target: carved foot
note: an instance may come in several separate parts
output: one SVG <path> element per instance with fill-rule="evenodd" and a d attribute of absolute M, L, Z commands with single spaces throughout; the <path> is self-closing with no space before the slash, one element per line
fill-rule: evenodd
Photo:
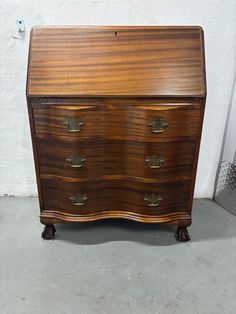
<path fill-rule="evenodd" d="M 178 227 L 176 233 L 176 239 L 179 241 L 181 241 L 185 242 L 190 240 L 190 237 L 188 231 L 186 227 Z"/>
<path fill-rule="evenodd" d="M 50 240 L 54 238 L 54 235 L 56 231 L 56 229 L 54 225 L 45 225 L 44 230 L 42 233 L 42 235 L 41 235 L 43 239 L 48 240 Z"/>

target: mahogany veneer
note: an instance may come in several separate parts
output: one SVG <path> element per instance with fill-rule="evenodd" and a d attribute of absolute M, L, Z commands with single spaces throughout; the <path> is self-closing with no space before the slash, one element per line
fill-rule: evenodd
<path fill-rule="evenodd" d="M 200 27 L 120 27 L 74 27 L 51 26 L 33 28 L 31 32 L 27 86 L 27 98 L 41 212 L 40 219 L 45 226 L 42 238 L 52 239 L 56 230 L 54 223 L 89 221 L 107 218 L 123 218 L 150 223 L 169 223 L 177 225 L 176 238 L 181 241 L 189 240 L 187 228 L 191 223 L 191 211 L 206 95 L 203 32 Z"/>

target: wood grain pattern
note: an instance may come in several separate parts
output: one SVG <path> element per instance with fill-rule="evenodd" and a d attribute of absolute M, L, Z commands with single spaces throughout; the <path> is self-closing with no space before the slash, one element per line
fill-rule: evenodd
<path fill-rule="evenodd" d="M 201 139 L 203 123 L 205 107 L 206 102 L 206 98 L 202 98 L 200 101 L 201 107 L 200 113 L 201 117 L 198 128 L 198 135 L 196 143 L 195 156 L 194 156 L 192 172 L 192 178 L 191 189 L 189 197 L 189 207 L 192 208 L 194 194 L 195 182 L 196 177 L 197 169 L 199 154 Z"/>
<path fill-rule="evenodd" d="M 79 106 L 53 106 L 41 109 L 34 109 L 35 130 L 38 135 L 44 135 L 56 137 L 66 136 L 74 137 L 78 141 L 93 138 L 100 138 L 114 140 L 156 141 L 157 142 L 175 140 L 182 140 L 190 138 L 196 139 L 198 132 L 198 128 L 200 117 L 200 110 L 186 110 L 181 106 L 175 106 L 159 105 L 147 107 L 130 105 L 123 106 L 116 109 L 113 115 L 113 108 L 101 105 Z M 84 125 L 81 131 L 74 133 L 68 132 L 68 127 L 62 123 L 69 118 L 83 119 Z M 168 121 L 169 125 L 163 133 L 153 133 L 148 125 L 148 121 L 153 121 L 158 118 Z"/>
<path fill-rule="evenodd" d="M 190 186 L 189 182 L 176 182 L 164 184 L 152 184 L 133 181 L 121 180 L 91 180 L 90 182 L 76 183 L 66 182 L 62 180 L 42 179 L 45 210 L 53 210 L 75 215 L 87 215 L 107 211 L 115 211 L 132 212 L 137 214 L 150 215 L 169 214 L 176 212 L 189 211 L 188 204 L 188 197 L 190 190 Z M 145 193 L 149 194 L 153 193 L 162 194 L 163 199 L 158 207 L 148 207 L 144 199 Z M 85 205 L 79 206 L 74 206 L 69 198 L 77 193 L 86 193 L 88 198 Z"/>
<path fill-rule="evenodd" d="M 44 210 L 40 215 L 40 219 L 41 223 L 46 225 L 48 224 L 52 224 L 70 222 L 86 222 L 99 220 L 104 219 L 126 219 L 139 222 L 146 223 L 156 223 L 173 224 L 178 225 L 182 223 L 187 227 L 191 224 L 191 215 L 185 211 L 181 212 L 174 212 L 169 214 L 165 214 L 151 215 L 149 213 L 143 214 L 133 212 L 125 211 L 104 211 L 96 212 L 88 214 L 71 213 L 54 210 Z"/>
<path fill-rule="evenodd" d="M 27 96 L 77 96 L 81 97 L 98 96 L 176 96 L 205 96 L 205 85 L 203 47 L 203 35 L 201 27 L 150 27 L 136 26 L 124 27 L 120 26 L 112 27 L 62 27 L 36 27 L 32 29 L 31 36 L 27 92 Z"/>
<path fill-rule="evenodd" d="M 172 181 L 176 179 L 190 180 L 192 171 L 196 143 L 194 141 L 153 143 L 140 142 L 134 141 L 116 141 L 102 140 L 98 141 L 94 139 L 90 140 L 77 142 L 69 137 L 62 140 L 55 140 L 52 138 L 37 138 L 37 147 L 40 171 L 42 177 L 48 176 L 74 178 L 79 180 L 89 178 L 97 179 L 111 176 L 119 177 L 136 178 L 140 180 L 149 179 L 155 179 L 157 183 L 168 180 Z M 159 169 L 154 169 L 149 167 L 145 160 L 148 155 L 162 156 L 165 160 Z M 72 156 L 83 156 L 86 160 L 81 168 L 72 168 L 66 159 Z"/>
<path fill-rule="evenodd" d="M 201 106 L 200 102 L 201 98 L 197 97 L 191 98 L 186 98 L 181 97 L 175 98 L 167 97 L 163 98 L 151 97 L 141 97 L 137 98 L 123 97 L 109 97 L 89 98 L 61 97 L 30 97 L 32 109 L 37 109 L 49 108 L 60 105 L 61 107 L 76 106 L 87 106 L 88 108 L 92 106 L 99 106 L 103 108 L 116 109 L 120 108 L 121 109 L 129 105 L 136 106 L 145 109 L 149 109 L 155 110 L 155 106 L 160 106 L 165 111 L 166 107 L 171 105 L 172 109 L 176 108 L 187 110 L 200 110 Z"/>
<path fill-rule="evenodd" d="M 27 88 L 27 99 L 40 203 L 40 221 L 47 226 L 41 236 L 45 239 L 53 239 L 55 232 L 54 223 L 76 221 L 89 221 L 108 218 L 124 218 L 149 223 L 169 223 L 178 225 L 176 237 L 180 241 L 186 241 L 190 239 L 186 228 L 191 224 L 191 212 L 206 97 L 206 87 L 203 30 L 199 27 L 83 27 L 53 27 L 37 27 L 32 30 L 29 53 Z M 63 121 L 69 118 L 81 118 L 84 123 L 80 132 L 70 133 Z M 153 133 L 147 123 L 158 118 L 169 122 L 163 133 Z M 163 156 L 165 160 L 160 169 L 150 169 L 144 159 L 151 155 Z M 144 199 L 145 194 L 161 193 L 162 199 L 159 206 L 149 207 Z M 86 158 L 82 168 L 71 168 L 66 158 L 79 155 Z M 77 193 L 86 193 L 88 197 L 85 205 L 75 206 L 69 198 Z"/>
<path fill-rule="evenodd" d="M 40 213 L 44 209 L 43 198 L 41 186 L 40 175 L 39 164 L 37 150 L 36 142 L 35 137 L 35 129 L 34 122 L 33 111 L 31 103 L 31 101 L 28 97 L 27 100 L 27 106 L 29 119 L 31 138 L 32 142 L 32 146 L 34 158 L 34 163 L 36 175 L 37 187 L 38 195 L 39 199 Z"/>

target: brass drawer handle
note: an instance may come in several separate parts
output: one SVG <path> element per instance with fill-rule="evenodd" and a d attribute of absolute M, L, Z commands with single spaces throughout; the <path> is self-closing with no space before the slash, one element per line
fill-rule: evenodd
<path fill-rule="evenodd" d="M 158 117 L 157 119 L 153 121 L 149 121 L 148 124 L 149 127 L 151 127 L 151 131 L 154 133 L 163 133 L 168 126 L 168 122 L 165 120 Z"/>
<path fill-rule="evenodd" d="M 69 162 L 69 166 L 75 168 L 79 168 L 83 167 L 83 165 L 86 160 L 84 157 L 80 156 L 73 156 L 68 158 L 65 160 Z"/>
<path fill-rule="evenodd" d="M 62 122 L 64 123 L 62 124 L 67 125 L 67 127 L 69 132 L 80 132 L 83 126 L 84 126 L 84 122 L 80 117 L 79 119 L 73 118 L 68 118 Z"/>
<path fill-rule="evenodd" d="M 69 197 L 69 198 L 72 202 L 72 204 L 76 206 L 80 206 L 85 205 L 85 201 L 87 200 L 87 195 L 85 194 L 80 194 L 78 193 L 74 196 Z"/>
<path fill-rule="evenodd" d="M 147 206 L 153 207 L 158 206 L 159 206 L 160 202 L 162 199 L 162 195 L 160 194 L 150 193 L 152 194 L 145 194 L 144 200 L 147 202 Z"/>
<path fill-rule="evenodd" d="M 148 165 L 149 168 L 153 168 L 157 169 L 161 167 L 164 162 L 165 161 L 163 157 L 161 156 L 151 155 L 153 156 L 147 156 L 145 160 L 145 161 Z"/>

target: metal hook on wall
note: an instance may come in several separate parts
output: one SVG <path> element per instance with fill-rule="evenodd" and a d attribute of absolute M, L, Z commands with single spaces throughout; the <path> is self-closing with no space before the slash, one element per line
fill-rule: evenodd
<path fill-rule="evenodd" d="M 20 39 L 20 40 L 24 39 L 25 35 L 25 23 L 23 19 L 17 19 L 16 23 L 18 32 L 18 34 L 14 34 L 12 37 L 15 39 Z"/>

